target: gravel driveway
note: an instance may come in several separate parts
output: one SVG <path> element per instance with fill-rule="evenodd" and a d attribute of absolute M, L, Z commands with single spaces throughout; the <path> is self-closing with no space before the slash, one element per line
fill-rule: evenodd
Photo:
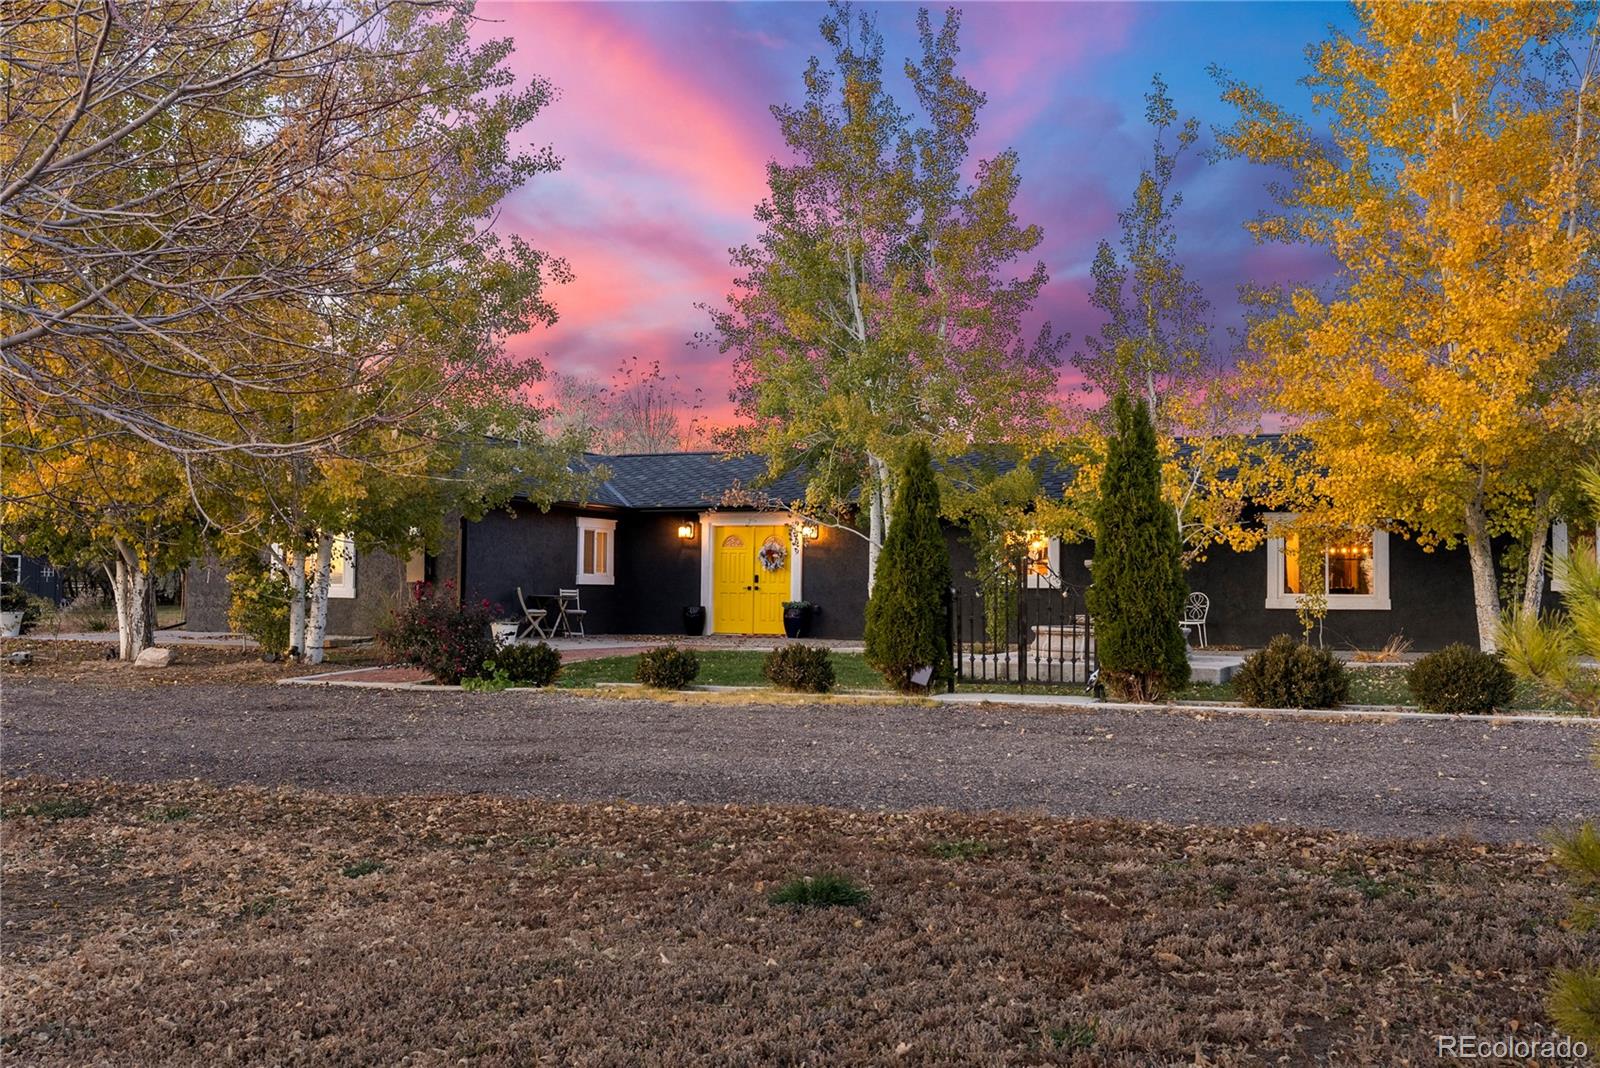
<path fill-rule="evenodd" d="M 1034 711 L 1018 707 L 927 707 L 873 704 L 704 704 L 598 699 L 529 691 L 472 695 L 249 684 L 119 688 L 12 678 L 5 687 L 1 739 L 4 774 L 145 781 L 197 777 L 221 783 L 281 784 L 362 794 L 482 792 L 576 800 L 719 803 L 819 803 L 861 808 L 1015 809 L 1189 823 L 1302 825 L 1385 835 L 1463 834 L 1493 840 L 1531 839 L 1550 825 L 1600 813 L 1600 777 L 1588 759 L 1600 732 L 1588 725 L 1414 721 L 1363 723 L 1197 717 L 1163 713 Z"/>

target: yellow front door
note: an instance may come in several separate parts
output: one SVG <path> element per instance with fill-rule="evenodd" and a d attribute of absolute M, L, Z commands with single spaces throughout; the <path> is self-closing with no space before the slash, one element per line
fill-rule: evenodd
<path fill-rule="evenodd" d="M 754 609 L 753 634 L 783 634 L 783 604 L 790 599 L 790 569 L 792 565 L 792 551 L 786 526 L 764 526 L 752 528 L 756 543 Z M 777 563 L 776 570 L 770 570 L 764 559 L 768 560 Z"/>
<path fill-rule="evenodd" d="M 715 554 L 713 562 L 714 632 L 738 634 L 783 634 L 782 605 L 789 599 L 792 552 L 787 527 L 777 526 L 714 527 L 712 540 Z"/>
<path fill-rule="evenodd" d="M 714 604 L 713 613 L 714 631 L 718 633 L 751 633 L 754 605 L 752 568 L 754 557 L 751 528 L 715 527 L 713 531 L 714 556 Z"/>

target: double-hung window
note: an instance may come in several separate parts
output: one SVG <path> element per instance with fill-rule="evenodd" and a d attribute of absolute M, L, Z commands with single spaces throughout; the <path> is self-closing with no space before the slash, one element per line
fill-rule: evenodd
<path fill-rule="evenodd" d="M 600 585 L 612 585 L 615 580 L 615 533 L 617 524 L 615 520 L 586 517 L 578 517 L 577 522 L 577 573 L 576 580 L 579 584 Z"/>

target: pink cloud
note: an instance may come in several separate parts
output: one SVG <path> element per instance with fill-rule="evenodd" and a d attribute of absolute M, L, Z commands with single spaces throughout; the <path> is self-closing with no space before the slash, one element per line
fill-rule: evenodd
<path fill-rule="evenodd" d="M 746 213 L 765 191 L 764 164 L 778 145 L 765 114 L 748 101 L 710 92 L 627 17 L 630 8 L 582 4 L 518 4 L 491 2 L 479 6 L 481 37 L 513 36 L 517 47 L 509 63 L 520 74 L 535 73 L 552 81 L 562 94 L 540 120 L 540 139 L 554 143 L 570 168 L 581 171 L 607 159 L 652 172 L 679 192 L 720 209 L 738 203 Z"/>

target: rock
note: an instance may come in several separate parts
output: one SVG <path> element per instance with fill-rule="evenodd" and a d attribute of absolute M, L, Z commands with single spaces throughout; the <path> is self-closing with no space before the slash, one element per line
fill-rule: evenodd
<path fill-rule="evenodd" d="M 166 647 L 150 647 L 140 652 L 135 661 L 135 666 L 143 668 L 154 668 L 167 667 L 173 660 L 173 649 Z"/>

